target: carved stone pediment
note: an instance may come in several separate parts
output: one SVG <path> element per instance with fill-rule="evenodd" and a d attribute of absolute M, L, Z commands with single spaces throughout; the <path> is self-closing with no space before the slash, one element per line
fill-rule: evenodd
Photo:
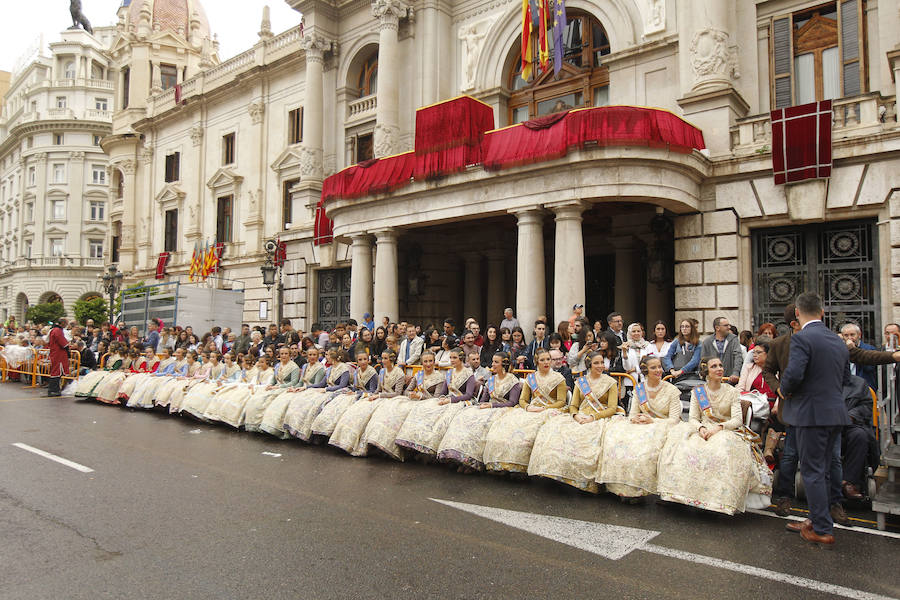
<path fill-rule="evenodd" d="M 164 186 L 157 195 L 156 198 L 157 203 L 163 205 L 179 203 L 184 200 L 186 193 L 180 188 L 180 184 L 177 182 L 171 182 L 164 185 Z"/>
<path fill-rule="evenodd" d="M 222 167 L 216 171 L 207 183 L 207 187 L 212 190 L 217 190 L 236 187 L 240 185 L 243 180 L 243 177 L 237 174 L 229 167 Z"/>
<path fill-rule="evenodd" d="M 291 169 L 299 168 L 301 158 L 298 147 L 286 147 L 270 166 L 271 169 L 276 172 L 280 172 Z"/>

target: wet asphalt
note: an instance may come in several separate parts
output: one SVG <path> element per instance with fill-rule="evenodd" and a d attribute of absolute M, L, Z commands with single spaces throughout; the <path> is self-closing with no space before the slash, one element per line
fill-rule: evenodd
<path fill-rule="evenodd" d="M 840 530 L 833 550 L 809 545 L 784 530 L 784 520 L 752 514 L 729 517 L 648 501 L 632 507 L 608 495 L 593 496 L 550 481 L 518 480 L 490 475 L 463 475 L 442 466 L 375 458 L 352 458 L 332 449 L 227 429 L 180 417 L 42 396 L 10 382 L 0 387 L 0 599 L 381 598 L 828 598 L 820 591 L 640 551 L 615 561 L 432 501 L 436 499 L 660 531 L 653 544 L 885 596 L 900 597 L 900 539 Z M 24 443 L 94 469 L 86 474 L 15 447 L 13 443 Z"/>

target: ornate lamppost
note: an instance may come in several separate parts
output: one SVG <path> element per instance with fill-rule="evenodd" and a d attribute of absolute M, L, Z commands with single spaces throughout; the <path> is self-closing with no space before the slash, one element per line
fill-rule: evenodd
<path fill-rule="evenodd" d="M 115 264 L 111 264 L 106 272 L 100 277 L 103 283 L 103 288 L 109 297 L 109 322 L 111 327 L 113 325 L 115 304 L 115 296 L 121 288 L 124 277 L 124 273 L 120 272 Z"/>
<path fill-rule="evenodd" d="M 276 306 L 277 323 L 280 328 L 283 315 L 283 285 L 281 274 L 282 262 L 279 257 L 280 247 L 279 241 L 275 239 L 271 239 L 266 242 L 264 247 L 266 254 L 265 262 L 260 266 L 263 283 L 270 292 L 273 285 L 277 285 Z"/>

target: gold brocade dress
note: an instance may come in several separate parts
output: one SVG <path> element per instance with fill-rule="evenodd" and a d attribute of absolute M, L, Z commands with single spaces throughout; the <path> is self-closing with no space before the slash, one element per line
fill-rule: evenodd
<path fill-rule="evenodd" d="M 635 497 L 657 493 L 657 476 L 659 457 L 670 430 L 681 421 L 682 405 L 678 388 L 665 381 L 661 381 L 655 393 L 647 389 L 647 403 L 642 405 L 637 397 L 632 397 L 629 418 L 613 418 L 607 425 L 603 441 L 601 458 L 596 475 L 597 482 L 606 485 L 608 491 L 623 497 Z M 630 423 L 630 418 L 639 414 L 644 414 L 652 418 L 654 422 L 647 424 Z"/>
<path fill-rule="evenodd" d="M 534 373 L 533 385 L 526 379 L 518 407 L 501 416 L 489 430 L 484 448 L 483 462 L 488 470 L 527 473 L 533 446 L 539 430 L 551 417 L 559 414 L 565 403 L 565 398 L 560 404 L 558 397 L 560 384 L 565 389 L 565 379 L 560 373 L 551 370 L 545 377 L 538 372 Z M 529 405 L 540 406 L 547 409 L 539 412 L 529 412 L 524 408 Z"/>
<path fill-rule="evenodd" d="M 330 391 L 326 391 L 327 387 L 336 386 L 343 375 L 351 371 L 351 367 L 346 363 L 340 362 L 332 366 L 327 373 L 325 387 L 306 390 L 292 400 L 286 412 L 283 425 L 286 432 L 290 435 L 305 441 L 309 441 L 312 435 L 312 427 L 315 420 L 325 405 L 336 396 L 342 393 L 346 388 Z"/>
<path fill-rule="evenodd" d="M 298 387 L 302 386 L 308 388 L 300 391 L 288 391 L 276 397 L 266 409 L 260 426 L 260 430 L 283 439 L 289 438 L 291 434 L 285 429 L 286 417 L 289 411 L 293 407 L 291 423 L 298 427 L 316 399 L 320 398 L 324 392 L 324 388 L 310 388 L 311 385 L 319 384 L 326 376 L 326 368 L 321 362 L 306 363 L 302 368 Z"/>
<path fill-rule="evenodd" d="M 322 409 L 313 422 L 311 430 L 312 435 L 331 437 L 339 421 L 348 408 L 356 402 L 362 394 L 366 392 L 368 383 L 373 377 L 377 377 L 377 373 L 373 367 L 367 366 L 364 371 L 355 370 L 351 377 L 351 386 L 341 391 L 324 405 Z"/>
<path fill-rule="evenodd" d="M 441 397 L 435 397 L 416 403 L 413 407 L 399 431 L 396 440 L 397 445 L 432 457 L 436 455 L 440 444 L 450 424 L 458 413 L 471 403 L 463 402 L 449 403 L 443 405 L 439 404 Z M 472 374 L 471 368 L 465 367 L 457 371 L 453 369 L 444 372 L 444 380 L 447 384 L 449 396 L 462 396 L 462 390 Z"/>
<path fill-rule="evenodd" d="M 193 386 L 185 395 L 181 413 L 188 413 L 198 419 L 203 420 L 203 416 L 212 400 L 216 391 L 220 386 L 219 380 L 225 373 L 227 368 L 224 363 L 219 363 L 211 369 L 207 380 L 199 384 Z"/>
<path fill-rule="evenodd" d="M 242 420 L 245 430 L 256 432 L 260 431 L 264 415 L 270 404 L 277 398 L 286 392 L 288 388 L 296 385 L 299 380 L 300 368 L 294 362 L 289 360 L 285 365 L 278 363 L 275 375 L 274 388 L 270 390 L 260 389 L 255 389 L 254 392 L 245 404 Z"/>
<path fill-rule="evenodd" d="M 337 447 L 354 456 L 366 456 L 368 452 L 368 444 L 363 437 L 370 419 L 380 404 L 394 398 L 373 398 L 367 395 L 363 395 L 360 400 L 349 407 L 340 418 L 328 443 Z M 405 374 L 402 368 L 395 366 L 390 372 L 385 374 L 383 369 L 379 377 L 378 393 L 400 395 L 404 388 Z"/>
<path fill-rule="evenodd" d="M 585 377 L 576 384 L 576 391 L 568 412 L 552 416 L 537 433 L 527 470 L 529 475 L 546 477 L 557 480 L 582 490 L 596 493 L 599 487 L 595 479 L 605 428 L 610 424 L 610 417 L 616 413 L 617 408 L 618 390 L 616 381 L 604 373 L 598 378 Z M 582 424 L 573 419 L 576 414 L 593 417 L 594 421 Z M 582 380 L 591 388 L 586 396 L 579 386 Z"/>
<path fill-rule="evenodd" d="M 223 400 L 218 412 L 218 420 L 234 428 L 242 427 L 247 404 L 256 394 L 266 394 L 265 388 L 275 383 L 275 374 L 274 369 L 270 367 L 264 370 L 255 367 L 247 374 L 247 382 L 229 392 Z"/>

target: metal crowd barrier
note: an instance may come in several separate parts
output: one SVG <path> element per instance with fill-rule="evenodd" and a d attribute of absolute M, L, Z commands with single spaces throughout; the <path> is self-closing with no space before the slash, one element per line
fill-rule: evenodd
<path fill-rule="evenodd" d="M 9 381 L 8 373 L 17 373 L 31 377 L 31 383 L 25 387 L 32 388 L 39 387 L 38 377 L 50 377 L 50 370 L 49 349 L 36 350 L 31 347 L 32 358 L 17 368 L 11 368 L 5 359 L 0 356 L 0 371 L 2 375 L 1 382 Z M 69 375 L 63 375 L 62 379 L 78 380 L 80 376 L 81 354 L 75 350 L 70 350 L 69 359 Z"/>
<path fill-rule="evenodd" d="M 31 354 L 31 358 L 27 360 L 21 365 L 17 367 L 10 367 L 5 358 L 0 355 L 0 371 L 2 371 L 2 382 L 9 382 L 9 373 L 17 373 L 22 375 L 31 376 L 32 381 L 30 387 L 37 387 L 35 371 L 36 357 L 37 353 L 34 348 L 29 348 Z"/>

